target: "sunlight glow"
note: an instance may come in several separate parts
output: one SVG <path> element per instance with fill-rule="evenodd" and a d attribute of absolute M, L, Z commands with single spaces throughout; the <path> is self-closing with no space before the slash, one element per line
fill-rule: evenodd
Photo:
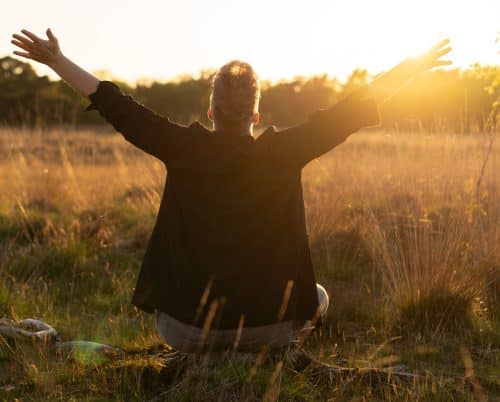
<path fill-rule="evenodd" d="M 311 0 L 307 2 L 276 0 L 270 1 L 236 2 L 228 0 L 197 1 L 193 0 L 167 1 L 144 0 L 140 2 L 130 0 L 106 1 L 89 0 L 81 5 L 61 0 L 36 1 L 27 0 L 9 5 L 12 9 L 0 17 L 0 55 L 10 54 L 12 50 L 9 39 L 11 33 L 27 28 L 41 34 L 49 25 L 59 37 L 64 53 L 90 70 L 110 70 L 113 76 L 132 81 L 143 78 L 168 79 L 181 74 L 196 74 L 202 70 L 217 68 L 228 61 L 237 58 L 251 63 L 262 78 L 277 80 L 294 76 L 326 73 L 343 78 L 356 67 L 365 68 L 374 73 L 389 68 L 405 57 L 417 54 L 438 40 L 447 37 L 451 39 L 454 50 L 451 54 L 455 67 L 466 67 L 476 62 L 484 64 L 499 64 L 500 0 L 484 0 L 458 2 L 450 0 L 436 1 L 425 0 L 413 1 L 392 0 L 366 1 Z M 48 68 L 36 67 L 41 73 L 49 73 Z"/>

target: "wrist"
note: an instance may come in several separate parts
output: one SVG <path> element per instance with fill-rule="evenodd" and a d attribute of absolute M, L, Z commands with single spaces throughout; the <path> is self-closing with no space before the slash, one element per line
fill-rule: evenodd
<path fill-rule="evenodd" d="M 53 60 L 49 63 L 46 64 L 50 67 L 50 68 L 56 72 L 69 60 L 61 53 L 59 53 L 59 54 L 55 56 Z"/>

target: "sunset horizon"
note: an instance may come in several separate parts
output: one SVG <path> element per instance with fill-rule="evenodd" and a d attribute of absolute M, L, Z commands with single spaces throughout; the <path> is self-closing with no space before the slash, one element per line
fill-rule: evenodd
<path fill-rule="evenodd" d="M 232 0 L 88 0 L 84 2 L 23 0 L 9 3 L 0 17 L 0 194 L 0 401 L 187 401 L 198 402 L 309 401 L 486 401 L 500 398 L 500 102 L 500 0 L 402 0 L 255 0 L 243 3 Z"/>
<path fill-rule="evenodd" d="M 143 2 L 144 7 L 139 9 L 131 1 L 102 3 L 92 0 L 78 12 L 68 3 L 55 0 L 43 3 L 28 0 L 28 6 L 37 20 L 25 16 L 26 3 L 11 6 L 12 10 L 0 25 L 0 56 L 12 56 L 12 48 L 8 40 L 10 33 L 28 28 L 42 37 L 49 26 L 60 39 L 67 55 L 91 71 L 101 73 L 127 83 L 174 80 L 182 76 L 198 76 L 202 71 L 215 70 L 230 60 L 238 59 L 250 63 L 262 80 L 273 82 L 292 79 L 297 76 L 326 75 L 344 80 L 354 69 L 365 69 L 371 74 L 378 74 L 405 57 L 415 56 L 440 39 L 450 38 L 453 48 L 453 68 L 468 69 L 472 64 L 495 65 L 500 63 L 500 27 L 495 19 L 500 13 L 500 3 L 486 0 L 477 1 L 473 7 L 448 1 L 438 3 L 426 1 L 417 4 L 387 0 L 374 4 L 362 1 L 334 3 L 317 0 L 306 8 L 297 3 L 290 4 L 279 1 L 267 5 L 261 0 L 255 2 L 243 11 L 226 0 L 220 0 L 199 4 L 194 0 L 167 5 L 148 1 Z M 31 63 L 39 74 L 55 78 L 50 69 Z"/>

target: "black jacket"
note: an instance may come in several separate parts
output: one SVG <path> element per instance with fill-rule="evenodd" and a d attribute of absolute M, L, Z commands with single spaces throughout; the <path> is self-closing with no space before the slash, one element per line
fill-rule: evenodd
<path fill-rule="evenodd" d="M 280 131 L 270 127 L 256 139 L 230 132 L 211 131 L 196 122 L 186 128 L 154 113 L 124 94 L 111 82 L 101 81 L 96 92 L 90 95 L 91 104 L 88 109 L 95 109 L 133 144 L 164 162 L 168 172 L 158 216 L 144 258 L 132 302 L 146 312 L 163 311 L 183 322 L 200 326 L 206 325 L 223 329 L 243 326 L 257 326 L 290 319 L 302 321 L 313 318 L 319 305 L 306 229 L 300 170 L 310 161 L 333 148 L 362 126 L 378 124 L 379 118 L 375 102 L 352 95 L 331 108 L 318 111 L 301 125 Z"/>

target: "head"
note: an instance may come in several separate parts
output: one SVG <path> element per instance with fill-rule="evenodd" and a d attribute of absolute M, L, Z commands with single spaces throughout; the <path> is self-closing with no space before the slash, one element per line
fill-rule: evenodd
<path fill-rule="evenodd" d="M 260 95 L 260 84 L 256 74 L 250 65 L 241 61 L 234 60 L 221 67 L 215 75 L 212 84 L 212 92 L 210 98 L 210 105 L 207 114 L 209 119 L 213 121 L 215 130 L 224 130 L 242 134 L 252 134 L 253 125 L 258 123 L 260 118 L 258 110 Z"/>

